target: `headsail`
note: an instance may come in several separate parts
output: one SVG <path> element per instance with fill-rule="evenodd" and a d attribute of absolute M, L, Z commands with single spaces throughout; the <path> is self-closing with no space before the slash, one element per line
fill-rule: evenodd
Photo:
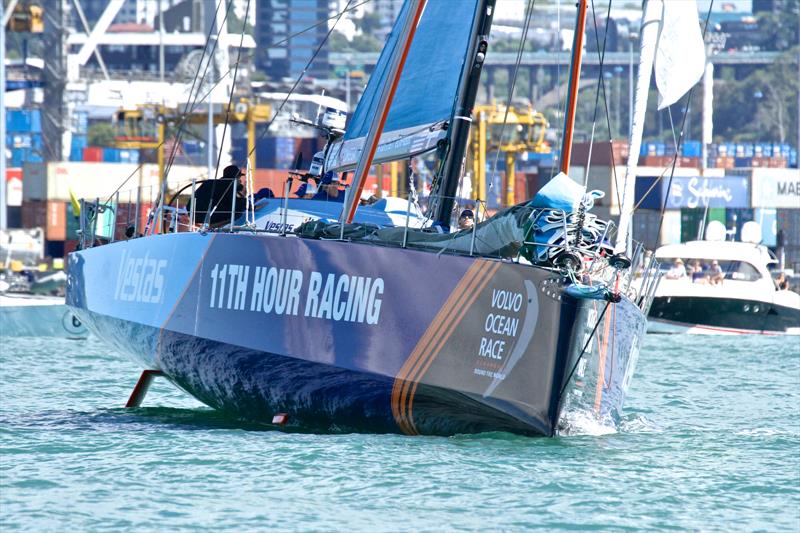
<path fill-rule="evenodd" d="M 464 62 L 466 58 L 472 25 L 476 12 L 476 0 L 428 0 L 412 44 L 374 159 L 375 163 L 400 159 L 435 149 L 439 141 L 447 136 L 445 123 L 450 119 Z M 408 5 L 404 5 L 350 122 L 343 140 L 332 146 L 327 157 L 326 166 L 327 170 L 342 170 L 354 168 L 360 156 L 372 118 L 375 113 L 393 56 L 399 52 L 399 28 L 408 15 Z"/>
<path fill-rule="evenodd" d="M 616 252 L 627 252 L 631 218 L 635 194 L 635 182 L 647 104 L 647 100 L 654 60 L 656 64 L 656 78 L 659 91 L 659 109 L 670 105 L 683 96 L 702 76 L 705 64 L 705 50 L 698 23 L 698 12 L 695 0 L 676 1 L 650 0 L 645 3 L 642 21 L 639 68 L 634 102 L 629 154 L 626 169 L 618 235 L 616 245 Z"/>

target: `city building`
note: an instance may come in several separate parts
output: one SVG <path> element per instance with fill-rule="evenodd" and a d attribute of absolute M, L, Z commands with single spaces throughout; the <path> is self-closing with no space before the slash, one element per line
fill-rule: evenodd
<path fill-rule="evenodd" d="M 302 72 L 328 33 L 328 24 L 319 24 L 330 17 L 330 0 L 259 0 L 257 4 L 255 34 L 257 49 L 256 64 L 270 79 L 295 78 Z M 329 68 L 327 47 L 323 46 L 308 69 L 306 76 L 316 78 L 328 78 Z"/>

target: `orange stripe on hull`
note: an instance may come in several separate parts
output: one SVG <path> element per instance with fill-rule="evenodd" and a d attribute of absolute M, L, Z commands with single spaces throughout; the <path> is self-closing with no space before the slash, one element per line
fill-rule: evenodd
<path fill-rule="evenodd" d="M 444 331 L 450 329 L 454 316 L 454 309 L 459 305 L 464 303 L 464 297 L 472 288 L 477 280 L 483 277 L 492 264 L 486 261 L 476 260 L 469 268 L 433 320 L 396 376 L 392 391 L 391 400 L 392 413 L 398 425 L 403 432 L 409 434 L 415 434 L 414 430 L 408 422 L 405 405 L 409 387 L 420 373 L 420 369 L 431 352 L 431 348 Z"/>

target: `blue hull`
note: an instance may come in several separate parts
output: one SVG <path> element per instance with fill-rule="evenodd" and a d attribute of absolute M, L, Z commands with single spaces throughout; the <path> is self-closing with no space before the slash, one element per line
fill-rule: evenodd
<path fill-rule="evenodd" d="M 361 431 L 443 435 L 499 430 L 524 434 L 553 435 L 564 403 L 585 405 L 602 417 L 619 414 L 646 323 L 639 309 L 627 300 L 612 305 L 594 341 L 585 344 L 605 302 L 571 299 L 557 275 L 544 269 L 493 260 L 422 252 L 389 247 L 264 235 L 183 233 L 135 239 L 73 253 L 70 258 L 67 302 L 90 329 L 147 368 L 162 370 L 170 380 L 206 404 L 249 420 L 269 422 L 276 413 L 288 413 L 289 424 L 317 431 Z M 564 383 L 574 367 L 574 379 Z"/>

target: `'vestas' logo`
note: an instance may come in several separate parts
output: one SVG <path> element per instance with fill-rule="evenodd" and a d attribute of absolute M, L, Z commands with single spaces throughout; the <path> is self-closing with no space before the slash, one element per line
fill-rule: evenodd
<path fill-rule="evenodd" d="M 114 299 L 122 301 L 148 303 L 162 303 L 165 281 L 163 271 L 167 265 L 167 260 L 150 258 L 148 252 L 142 257 L 129 257 L 127 251 L 124 251 L 118 273 Z"/>

